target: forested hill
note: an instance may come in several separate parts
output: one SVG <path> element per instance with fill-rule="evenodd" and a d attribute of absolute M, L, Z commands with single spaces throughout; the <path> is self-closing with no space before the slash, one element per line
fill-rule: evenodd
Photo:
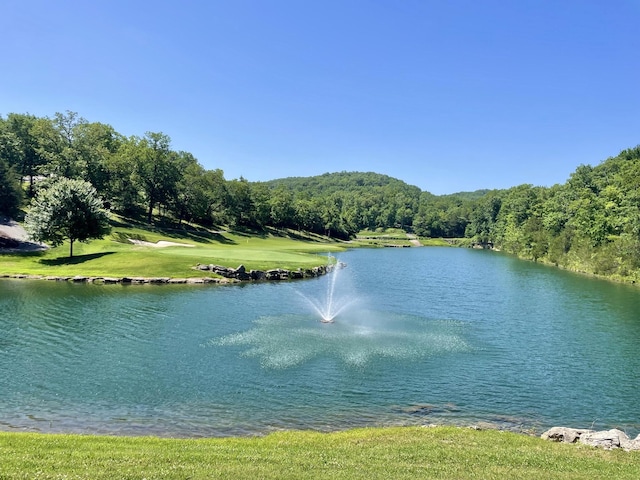
<path fill-rule="evenodd" d="M 405 192 L 409 195 L 418 197 L 423 193 L 418 187 L 409 185 L 403 181 L 386 175 L 372 172 L 349 172 L 344 171 L 335 173 L 326 173 L 321 175 L 308 177 L 290 177 L 272 180 L 264 183 L 272 189 L 282 185 L 294 192 L 305 192 L 313 196 L 330 194 L 338 192 L 362 192 L 386 189 Z"/>

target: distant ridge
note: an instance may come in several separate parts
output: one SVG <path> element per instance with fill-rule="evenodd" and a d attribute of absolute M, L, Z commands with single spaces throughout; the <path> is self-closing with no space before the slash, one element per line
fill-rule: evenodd
<path fill-rule="evenodd" d="M 403 181 L 386 175 L 373 172 L 353 172 L 341 171 L 343 172 L 327 173 L 319 175 L 307 177 L 289 177 L 276 179 L 264 182 L 260 182 L 272 188 L 280 186 L 284 186 L 294 191 L 305 191 L 312 194 L 317 193 L 327 194 L 336 191 L 346 192 L 353 191 L 357 191 L 369 188 L 377 188 L 392 187 L 401 189 L 418 196 L 422 191 L 418 186 L 410 185 Z M 424 192 L 430 195 L 432 195 L 428 192 Z"/>
<path fill-rule="evenodd" d="M 320 175 L 304 177 L 285 177 L 257 183 L 261 183 L 271 188 L 283 186 L 296 192 L 304 190 L 309 193 L 330 193 L 334 191 L 357 191 L 361 189 L 376 187 L 399 187 L 414 194 L 421 194 L 432 197 L 454 197 L 465 200 L 474 200 L 482 197 L 488 193 L 490 189 L 481 189 L 470 192 L 458 192 L 450 194 L 435 195 L 414 185 L 409 184 L 404 181 L 387 175 L 374 172 L 342 171 L 332 173 L 328 172 Z"/>

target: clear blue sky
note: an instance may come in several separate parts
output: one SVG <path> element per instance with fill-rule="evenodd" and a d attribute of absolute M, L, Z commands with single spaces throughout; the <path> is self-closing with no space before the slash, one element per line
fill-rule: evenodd
<path fill-rule="evenodd" d="M 191 151 L 207 169 L 221 168 L 228 180 L 242 176 L 251 181 L 343 171 L 374 171 L 392 176 L 436 194 L 491 188 L 506 188 L 524 183 L 547 186 L 564 182 L 579 164 L 596 164 L 640 142 L 640 0 L 247 0 L 141 1 L 1 0 L 0 5 L 0 113 L 31 113 L 43 117 L 70 110 L 91 121 L 107 122 L 122 134 L 142 136 L 148 130 L 170 135 L 173 149 Z"/>

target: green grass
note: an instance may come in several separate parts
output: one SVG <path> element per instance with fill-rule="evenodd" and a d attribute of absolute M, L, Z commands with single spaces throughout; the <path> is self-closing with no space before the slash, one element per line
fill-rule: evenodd
<path fill-rule="evenodd" d="M 0 254 L 0 274 L 16 274 L 56 276 L 163 277 L 183 278 L 208 276 L 203 272 L 192 269 L 197 263 L 221 265 L 234 268 L 243 263 L 247 269 L 265 270 L 279 268 L 294 270 L 298 268 L 308 268 L 324 264 L 327 260 L 324 253 L 344 250 L 340 244 L 327 239 L 322 241 L 317 238 L 297 236 L 286 232 L 276 232 L 261 234 L 251 234 L 228 232 L 211 232 L 203 229 L 193 230 L 156 230 L 118 225 L 106 238 L 85 243 L 74 243 L 74 256 L 70 259 L 68 243 L 44 252 Z M 173 247 L 157 248 L 132 244 L 127 238 L 142 240 L 154 243 L 161 240 L 194 245 L 194 247 Z"/>
<path fill-rule="evenodd" d="M 406 233 L 404 230 L 397 228 L 387 228 L 385 229 L 379 228 L 375 230 L 363 230 L 357 234 L 358 236 L 365 237 L 385 237 L 389 238 L 391 237 L 402 238 L 406 238 Z"/>
<path fill-rule="evenodd" d="M 0 433 L 0 479 L 198 479 L 202 478 L 313 479 L 329 478 L 334 479 L 509 479 L 516 478 L 547 479 L 640 479 L 640 452 L 606 451 L 583 446 L 553 443 L 525 435 L 496 431 L 480 431 L 450 427 L 424 428 L 418 426 L 380 429 L 361 429 L 332 433 L 288 431 L 276 433 L 263 437 L 214 439 L 164 439 L 152 437 L 117 437 L 12 433 Z"/>

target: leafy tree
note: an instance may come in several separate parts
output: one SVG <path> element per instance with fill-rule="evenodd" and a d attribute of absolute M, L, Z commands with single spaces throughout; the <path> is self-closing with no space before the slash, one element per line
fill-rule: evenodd
<path fill-rule="evenodd" d="M 36 119 L 31 131 L 38 144 L 37 153 L 47 161 L 40 168 L 42 174 L 62 176 L 69 178 L 81 178 L 82 165 L 76 143 L 77 137 L 77 130 L 79 125 L 88 123 L 86 119 L 80 117 L 74 112 L 67 111 L 67 114 L 56 113 L 53 119 L 46 117 Z"/>
<path fill-rule="evenodd" d="M 270 210 L 270 218 L 273 226 L 278 227 L 288 227 L 294 225 L 295 210 L 293 204 L 293 196 L 290 190 L 283 185 L 280 185 L 271 191 L 271 196 L 269 200 Z"/>
<path fill-rule="evenodd" d="M 32 201 L 31 208 L 25 220 L 25 228 L 33 240 L 40 242 L 49 242 L 54 246 L 61 245 L 66 238 L 70 241 L 70 250 L 69 257 L 73 257 L 73 242 L 78 241 L 85 242 L 91 239 L 101 238 L 110 232 L 110 227 L 108 215 L 94 187 L 89 183 L 82 180 L 59 177 L 54 180 L 50 180 L 48 184 L 40 190 Z"/>
<path fill-rule="evenodd" d="M 144 194 L 147 206 L 147 221 L 151 225 L 153 210 L 159 204 L 167 204 L 174 195 L 181 173 L 179 167 L 178 155 L 170 149 L 170 138 L 165 134 L 153 132 L 147 132 L 144 138 L 134 141 L 133 158 L 134 169 L 132 178 Z"/>
<path fill-rule="evenodd" d="M 239 226 L 255 226 L 255 209 L 254 200 L 252 194 L 252 186 L 246 179 L 242 177 L 229 181 L 227 185 L 228 191 L 226 209 L 229 221 L 233 224 Z"/>
<path fill-rule="evenodd" d="M 13 167 L 10 167 L 4 159 L 0 157 L 0 213 L 12 216 L 17 213 L 22 201 L 22 190 L 21 188 Z"/>
<path fill-rule="evenodd" d="M 21 176 L 29 179 L 29 185 L 28 194 L 30 198 L 34 196 L 34 182 L 39 170 L 40 166 L 44 164 L 46 160 L 38 151 L 38 143 L 34 131 L 34 127 L 37 117 L 27 114 L 21 114 L 11 113 L 7 116 L 6 123 L 6 130 L 11 133 L 16 142 L 17 153 L 13 163 L 17 171 Z"/>
<path fill-rule="evenodd" d="M 0 118 L 0 212 L 9 215 L 14 215 L 18 210 L 22 201 L 22 191 L 20 182 L 16 170 L 21 157 L 21 153 L 18 140 L 14 133 L 8 128 L 7 122 Z"/>

